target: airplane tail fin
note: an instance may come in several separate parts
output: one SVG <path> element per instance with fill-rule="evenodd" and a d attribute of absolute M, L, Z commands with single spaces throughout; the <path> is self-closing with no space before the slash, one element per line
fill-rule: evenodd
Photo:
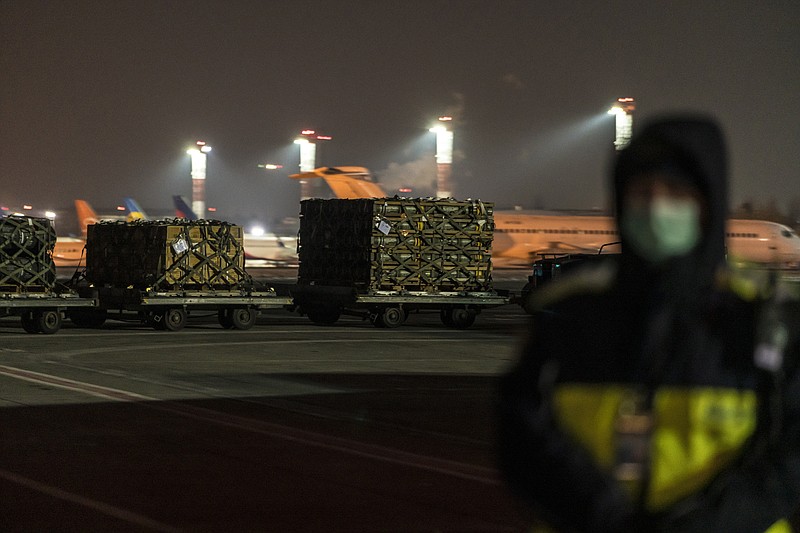
<path fill-rule="evenodd" d="M 176 216 L 179 218 L 184 218 L 191 221 L 197 220 L 199 218 L 197 216 L 189 206 L 182 196 L 174 195 L 173 198 L 173 202 L 176 212 Z"/>
<path fill-rule="evenodd" d="M 387 195 L 380 185 L 374 182 L 368 169 L 361 167 L 339 166 L 341 167 L 321 167 L 309 172 L 290 175 L 289 178 L 301 180 L 321 178 L 325 180 L 337 198 L 345 198 L 349 199 L 360 198 L 383 198 Z"/>
<path fill-rule="evenodd" d="M 96 213 L 87 201 L 78 199 L 74 202 L 81 232 L 84 238 L 86 237 L 88 225 L 97 223 L 98 219 Z"/>
<path fill-rule="evenodd" d="M 125 207 L 127 208 L 128 212 L 127 221 L 137 220 L 147 220 L 148 218 L 146 214 L 134 199 L 127 196 L 124 200 Z"/>

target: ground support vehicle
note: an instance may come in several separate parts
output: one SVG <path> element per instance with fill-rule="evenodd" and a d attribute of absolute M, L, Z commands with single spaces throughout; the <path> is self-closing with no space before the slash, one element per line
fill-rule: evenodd
<path fill-rule="evenodd" d="M 61 327 L 63 317 L 78 309 L 93 309 L 97 303 L 96 299 L 79 297 L 77 293 L 70 291 L 59 293 L 48 291 L 40 293 L 27 292 L 23 293 L 0 293 L 0 316 L 19 316 L 24 330 L 29 333 L 38 333 L 49 334 L 56 333 Z"/>
<path fill-rule="evenodd" d="M 528 278 L 528 282 L 524 285 L 516 302 L 529 314 L 533 314 L 535 307 L 532 300 L 535 290 L 559 278 L 563 275 L 568 274 L 579 268 L 597 264 L 610 258 L 618 257 L 619 253 L 603 253 L 603 247 L 600 252 L 592 254 L 584 253 L 545 253 L 539 254 L 540 258 L 532 264 L 532 273 Z"/>
<path fill-rule="evenodd" d="M 447 326 L 462 329 L 467 328 L 473 324 L 478 314 L 484 309 L 508 304 L 511 300 L 508 294 L 494 291 L 450 292 L 394 291 L 375 291 L 360 294 L 351 287 L 311 286 L 297 286 L 292 291 L 294 302 L 300 313 L 308 316 L 311 321 L 320 325 L 333 325 L 343 315 L 355 316 L 370 320 L 374 326 L 384 328 L 393 328 L 401 326 L 412 312 L 438 311 L 442 321 Z"/>
<path fill-rule="evenodd" d="M 82 292 L 96 297 L 97 305 L 93 308 L 72 309 L 68 316 L 76 325 L 84 327 L 99 327 L 109 318 L 124 320 L 138 320 L 160 330 L 175 331 L 183 329 L 190 315 L 216 313 L 220 325 L 226 329 L 246 330 L 252 327 L 260 311 L 270 309 L 291 308 L 292 300 L 288 297 L 277 296 L 273 290 L 251 291 L 162 291 L 107 287 L 96 288 L 86 287 Z"/>

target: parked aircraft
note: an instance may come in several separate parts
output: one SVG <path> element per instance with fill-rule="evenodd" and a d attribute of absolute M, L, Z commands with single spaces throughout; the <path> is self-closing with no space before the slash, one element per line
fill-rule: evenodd
<path fill-rule="evenodd" d="M 56 267 L 61 267 L 80 266 L 84 259 L 84 250 L 88 225 L 96 223 L 100 220 L 96 213 L 89 203 L 84 200 L 76 199 L 74 202 L 82 237 L 66 237 L 58 236 L 56 242 L 53 252 L 53 257 Z"/>
<path fill-rule="evenodd" d="M 137 220 L 148 220 L 149 218 L 145 212 L 133 198 L 129 197 L 124 197 L 124 204 L 128 212 L 127 219 L 128 221 Z"/>
<path fill-rule="evenodd" d="M 528 267 L 539 254 L 579 252 L 590 253 L 619 251 L 618 243 L 619 237 L 614 218 L 605 216 L 546 215 L 515 211 L 494 211 L 495 233 L 492 251 L 492 262 L 498 266 L 513 266 Z M 800 264 L 800 237 L 789 227 L 769 221 L 757 220 L 729 219 L 727 225 L 726 234 L 728 255 L 730 259 L 737 261 L 771 264 L 780 266 Z M 338 198 L 352 198 L 387 197 L 385 191 L 373 181 L 369 170 L 363 167 L 322 167 L 309 172 L 291 175 L 292 179 L 324 179 Z"/>
<path fill-rule="evenodd" d="M 123 220 L 148 219 L 146 215 L 133 198 L 124 198 L 124 202 L 129 214 L 125 216 L 112 215 L 100 217 L 86 200 L 78 199 L 74 201 L 82 238 L 58 236 L 52 256 L 57 267 L 63 267 L 80 266 L 84 260 L 86 238 L 88 225 L 104 220 Z"/>

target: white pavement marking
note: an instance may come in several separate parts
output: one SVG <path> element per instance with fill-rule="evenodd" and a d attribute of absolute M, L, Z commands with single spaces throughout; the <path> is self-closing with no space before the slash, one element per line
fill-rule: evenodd
<path fill-rule="evenodd" d="M 495 485 L 501 484 L 495 469 L 406 452 L 400 450 L 332 436 L 287 426 L 229 414 L 219 411 L 185 405 L 172 401 L 164 401 L 125 391 L 67 379 L 51 375 L 0 365 L 0 375 L 59 387 L 97 397 L 116 401 L 131 402 L 141 402 L 141 406 L 163 411 L 201 421 L 321 448 L 380 461 L 401 465 L 486 484 Z"/>
<path fill-rule="evenodd" d="M 130 392 L 68 379 L 52 375 L 1 365 L 0 366 L 0 375 L 41 384 L 45 384 L 64 389 L 86 394 L 107 400 L 122 401 L 152 401 L 157 399 Z"/>

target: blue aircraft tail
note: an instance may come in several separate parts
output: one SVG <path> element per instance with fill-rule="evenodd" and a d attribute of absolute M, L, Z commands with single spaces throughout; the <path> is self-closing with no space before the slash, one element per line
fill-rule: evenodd
<path fill-rule="evenodd" d="M 147 220 L 148 218 L 146 214 L 143 210 L 133 198 L 127 197 L 123 199 L 125 206 L 128 211 L 128 215 L 127 217 L 129 221 L 134 220 Z"/>
<path fill-rule="evenodd" d="M 197 216 L 182 197 L 178 195 L 173 195 L 173 201 L 176 212 L 176 216 L 179 218 L 184 218 L 190 220 L 196 220 L 199 218 Z"/>

